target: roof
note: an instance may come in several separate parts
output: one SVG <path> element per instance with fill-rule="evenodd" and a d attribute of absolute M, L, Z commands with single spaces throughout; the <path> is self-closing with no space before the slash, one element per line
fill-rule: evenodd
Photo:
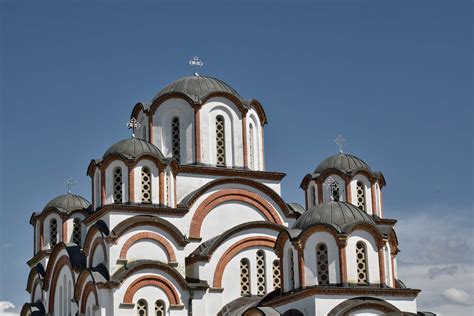
<path fill-rule="evenodd" d="M 205 76 L 189 76 L 177 80 L 173 82 L 160 91 L 154 98 L 153 100 L 155 100 L 162 96 L 172 93 L 180 93 L 184 94 L 190 98 L 194 101 L 199 101 L 203 99 L 210 94 L 218 92 L 231 94 L 241 100 L 243 99 L 233 88 L 226 83 L 216 78 Z"/>
<path fill-rule="evenodd" d="M 364 222 L 371 224 L 376 225 L 373 219 L 364 211 L 349 203 L 332 201 L 327 203 L 313 207 L 300 216 L 291 229 L 299 229 L 303 230 L 317 224 L 327 224 L 334 227 L 340 232 L 345 231 L 347 227 L 357 223 Z"/>
<path fill-rule="evenodd" d="M 114 144 L 107 150 L 103 156 L 104 161 L 109 155 L 120 155 L 128 159 L 132 159 L 148 154 L 153 155 L 163 161 L 164 157 L 160 150 L 154 145 L 144 140 L 136 138 L 130 138 L 128 139 L 122 140 Z"/>
<path fill-rule="evenodd" d="M 43 209 L 43 211 L 52 208 L 58 209 L 61 212 L 70 213 L 74 211 L 79 210 L 90 211 L 91 203 L 84 198 L 78 195 L 69 193 L 64 195 L 61 195 L 49 201 Z"/>
<path fill-rule="evenodd" d="M 339 153 L 339 154 L 329 157 L 319 164 L 315 169 L 314 173 L 321 173 L 329 169 L 336 169 L 344 173 L 354 172 L 356 171 L 363 170 L 371 172 L 369 165 L 361 159 L 353 155 L 343 153 Z"/>

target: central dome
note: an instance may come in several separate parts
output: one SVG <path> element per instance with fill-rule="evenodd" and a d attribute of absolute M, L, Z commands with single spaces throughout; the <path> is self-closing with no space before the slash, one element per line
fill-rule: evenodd
<path fill-rule="evenodd" d="M 358 171 L 363 170 L 370 172 L 370 168 L 368 164 L 361 159 L 353 155 L 342 153 L 338 154 L 330 157 L 321 162 L 317 167 L 313 173 L 321 173 L 326 170 L 331 169 L 336 169 L 341 171 L 345 173 Z"/>
<path fill-rule="evenodd" d="M 149 154 L 154 156 L 161 160 L 164 158 L 164 157 L 160 150 L 154 145 L 146 141 L 140 139 L 134 138 L 130 138 L 118 142 L 114 144 L 107 150 L 103 156 L 103 159 L 105 159 L 109 156 L 115 154 L 123 156 L 128 159 L 133 159 L 143 155 Z"/>
<path fill-rule="evenodd" d="M 184 94 L 190 98 L 194 101 L 198 101 L 203 99 L 207 96 L 212 93 L 224 93 L 232 95 L 238 99 L 242 100 L 241 96 L 231 87 L 226 83 L 218 79 L 212 77 L 202 76 L 189 76 L 177 80 L 173 82 L 163 89 L 155 96 L 153 100 L 155 100 L 162 96 L 172 93 L 180 93 Z"/>
<path fill-rule="evenodd" d="M 361 222 L 365 222 L 376 225 L 371 217 L 364 211 L 349 203 L 332 201 L 327 203 L 311 208 L 298 218 L 292 228 L 295 229 L 299 229 L 303 230 L 313 225 L 321 223 L 331 225 L 339 231 L 342 232 L 349 226 Z"/>
<path fill-rule="evenodd" d="M 43 210 L 46 210 L 50 208 L 55 208 L 63 212 L 69 213 L 76 210 L 84 210 L 89 211 L 90 203 L 84 198 L 80 196 L 68 193 L 64 195 L 59 196 L 53 199 L 47 203 Z"/>

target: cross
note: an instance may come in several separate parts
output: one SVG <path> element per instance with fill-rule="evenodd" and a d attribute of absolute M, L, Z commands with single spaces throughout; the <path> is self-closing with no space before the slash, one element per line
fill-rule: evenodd
<path fill-rule="evenodd" d="M 190 61 L 189 59 L 189 64 L 192 66 L 201 67 L 203 66 L 203 62 L 198 58 L 200 57 L 194 56 Z M 195 71 L 195 76 L 199 76 L 200 75 L 196 72 Z"/>
<path fill-rule="evenodd" d="M 135 138 L 135 130 L 141 127 L 141 125 L 133 116 L 126 124 L 126 127 L 127 125 L 128 129 L 132 129 L 132 138 Z"/>
<path fill-rule="evenodd" d="M 71 194 L 71 192 L 72 186 L 73 186 L 78 182 L 71 177 L 66 177 L 64 180 L 65 185 L 66 185 L 68 195 L 69 194 Z"/>
<path fill-rule="evenodd" d="M 334 201 L 333 191 L 334 191 L 335 184 L 336 182 L 332 176 L 329 176 L 324 183 L 324 186 L 330 191 L 330 195 L 331 201 Z"/>
<path fill-rule="evenodd" d="M 342 153 L 343 153 L 344 143 L 345 145 L 346 139 L 341 135 L 343 134 L 341 134 L 336 137 L 335 141 L 339 149 L 339 152 Z"/>

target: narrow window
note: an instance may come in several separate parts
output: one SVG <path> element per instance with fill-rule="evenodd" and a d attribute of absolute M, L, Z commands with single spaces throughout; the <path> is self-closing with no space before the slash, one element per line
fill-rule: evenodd
<path fill-rule="evenodd" d="M 249 127 L 249 161 L 250 159 L 249 163 L 250 169 L 254 169 L 254 164 L 255 166 L 254 159 L 254 137 L 253 128 L 253 124 L 250 124 Z"/>
<path fill-rule="evenodd" d="M 114 186 L 114 194 L 113 199 L 114 197 L 114 203 L 121 203 L 123 202 L 122 197 L 122 186 L 123 182 L 122 177 L 122 168 L 118 167 L 116 168 L 115 168 L 113 173 L 114 181 L 113 180 Z"/>
<path fill-rule="evenodd" d="M 172 155 L 178 162 L 179 164 L 180 160 L 180 122 L 178 117 L 174 117 L 172 120 L 171 126 L 172 144 Z"/>
<path fill-rule="evenodd" d="M 293 290 L 295 287 L 295 277 L 294 262 L 294 258 L 292 249 L 289 249 L 289 265 L 290 283 L 290 290 Z"/>
<path fill-rule="evenodd" d="M 147 314 L 147 304 L 145 300 L 141 299 L 137 302 L 137 316 L 146 316 Z"/>
<path fill-rule="evenodd" d="M 155 302 L 155 316 L 165 316 L 165 303 L 161 300 L 159 300 Z"/>
<path fill-rule="evenodd" d="M 366 245 L 362 242 L 358 242 L 356 245 L 356 261 L 357 267 L 358 283 L 361 284 L 366 284 L 368 283 L 367 266 Z"/>
<path fill-rule="evenodd" d="M 311 192 L 310 190 L 311 196 L 311 204 L 312 202 L 311 206 L 315 206 L 316 204 L 316 186 L 315 188 L 314 186 L 310 188 Z"/>
<path fill-rule="evenodd" d="M 273 261 L 272 269 L 273 271 L 273 285 L 274 289 L 278 289 L 281 288 L 281 278 L 280 265 L 280 261 L 277 259 Z"/>
<path fill-rule="evenodd" d="M 366 209 L 366 201 L 364 184 L 360 181 L 357 181 L 356 185 L 357 199 L 357 205 L 360 209 L 365 211 Z"/>
<path fill-rule="evenodd" d="M 81 223 L 79 218 L 75 218 L 73 222 L 73 229 L 72 238 L 72 242 L 77 244 L 77 245 L 81 246 Z"/>
<path fill-rule="evenodd" d="M 58 229 L 57 220 L 55 219 L 51 219 L 50 224 L 50 244 L 51 248 L 55 246 L 57 244 L 58 240 Z"/>
<path fill-rule="evenodd" d="M 338 182 L 334 181 L 331 185 L 331 196 L 333 201 L 340 201 L 340 191 Z"/>
<path fill-rule="evenodd" d="M 216 119 L 216 159 L 217 157 L 216 164 L 219 166 L 225 166 L 225 137 L 224 122 L 224 118 L 221 116 L 217 116 Z"/>
<path fill-rule="evenodd" d="M 141 172 L 142 186 L 142 203 L 151 203 L 151 173 L 149 168 L 147 167 L 143 167 Z"/>
<path fill-rule="evenodd" d="M 266 294 L 266 290 L 265 269 L 265 257 L 264 252 L 260 250 L 260 251 L 257 252 L 256 260 L 257 274 L 257 295 L 262 295 Z"/>
<path fill-rule="evenodd" d="M 250 289 L 250 267 L 249 260 L 247 259 L 242 259 L 240 262 L 240 274 L 241 294 L 243 296 L 249 295 L 251 294 Z"/>
<path fill-rule="evenodd" d="M 327 247 L 325 243 L 319 243 L 316 247 L 317 267 L 317 271 L 318 285 L 325 285 L 329 284 L 328 263 L 328 252 Z"/>

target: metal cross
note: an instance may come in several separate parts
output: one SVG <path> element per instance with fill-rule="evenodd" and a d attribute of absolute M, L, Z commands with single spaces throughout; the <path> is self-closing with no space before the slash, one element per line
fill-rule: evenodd
<path fill-rule="evenodd" d="M 141 127 L 141 125 L 133 116 L 126 124 L 126 127 L 127 125 L 128 129 L 132 129 L 132 138 L 135 138 L 135 133 L 136 129 L 137 129 Z"/>
<path fill-rule="evenodd" d="M 342 135 L 343 134 L 341 134 L 336 137 L 335 141 L 339 149 L 339 152 L 342 153 L 343 153 L 343 151 L 346 140 Z"/>
<path fill-rule="evenodd" d="M 64 180 L 65 185 L 66 185 L 68 195 L 69 194 L 71 194 L 72 185 L 73 187 L 77 182 L 76 180 L 71 177 L 66 177 Z"/>
<path fill-rule="evenodd" d="M 204 63 L 198 58 L 200 57 L 194 56 L 190 61 L 189 59 L 189 63 L 191 66 L 202 67 Z M 195 76 L 199 76 L 200 75 L 196 72 L 195 71 Z"/>
<path fill-rule="evenodd" d="M 336 182 L 332 176 L 329 176 L 324 183 L 324 187 L 329 190 L 330 194 L 331 201 L 335 200 L 334 199 L 333 193 L 335 185 Z"/>

